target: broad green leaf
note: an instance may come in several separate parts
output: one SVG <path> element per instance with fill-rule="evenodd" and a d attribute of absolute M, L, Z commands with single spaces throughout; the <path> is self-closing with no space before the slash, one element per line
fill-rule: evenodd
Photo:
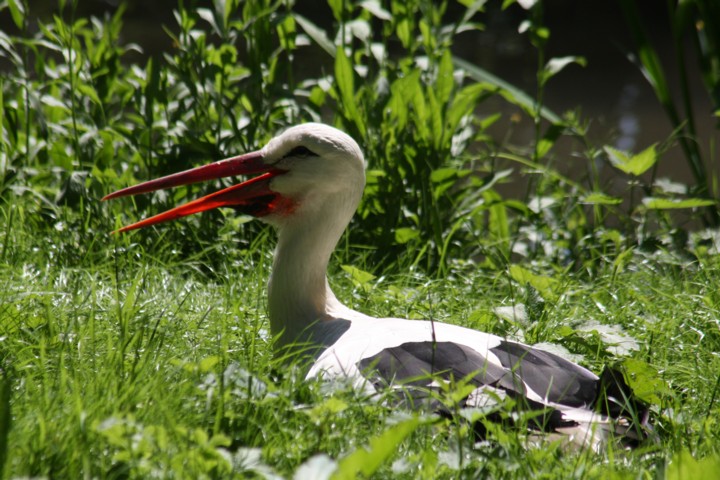
<path fill-rule="evenodd" d="M 720 455 L 716 454 L 704 458 L 698 459 L 694 458 L 690 452 L 685 450 L 673 456 L 673 457 L 666 469 L 665 478 L 669 480 L 706 479 L 717 478 L 720 476 Z"/>
<path fill-rule="evenodd" d="M 474 375 L 471 373 L 459 383 L 454 385 L 450 385 L 449 395 L 447 399 L 454 405 L 462 404 L 477 388 L 477 385 L 471 383 L 467 383 L 467 381 L 471 380 Z"/>
<path fill-rule="evenodd" d="M 360 448 L 339 461 L 338 468 L 331 478 L 333 480 L 346 480 L 356 479 L 360 474 L 365 478 L 370 478 L 382 464 L 396 452 L 400 443 L 424 423 L 418 418 L 411 419 L 401 422 L 389 428 L 379 435 L 371 439 L 369 443 L 369 448 Z"/>
<path fill-rule="evenodd" d="M 386 21 L 392 21 L 392 15 L 386 10 L 382 8 L 381 3 L 377 0 L 366 0 L 359 3 L 360 7 L 366 10 L 378 19 Z"/>
<path fill-rule="evenodd" d="M 42 95 L 42 105 L 48 107 L 55 108 L 59 108 L 67 112 L 71 111 L 65 104 L 58 99 L 50 95 Z"/>
<path fill-rule="evenodd" d="M 449 101 L 455 83 L 453 73 L 453 63 L 451 54 L 449 49 L 445 51 L 445 52 L 440 61 L 436 85 L 437 99 L 441 105 L 445 105 Z M 440 117 L 439 113 L 437 116 Z"/>
<path fill-rule="evenodd" d="M 372 31 L 370 25 L 367 21 L 360 19 L 356 19 L 345 23 L 345 30 L 350 33 L 354 37 L 361 41 L 362 44 L 367 44 L 372 35 Z M 353 41 L 349 37 L 346 41 Z"/>
<path fill-rule="evenodd" d="M 81 83 L 77 85 L 78 90 L 84 95 L 90 98 L 93 102 L 99 106 L 102 104 L 99 98 L 95 89 L 90 85 Z"/>
<path fill-rule="evenodd" d="M 336 51 L 335 47 L 332 41 L 329 39 L 324 31 L 309 20 L 301 15 L 294 13 L 294 17 L 297 23 L 313 41 L 314 41 L 333 58 L 335 57 Z"/>
<path fill-rule="evenodd" d="M 326 422 L 328 415 L 335 415 L 346 410 L 348 407 L 348 403 L 337 397 L 329 397 L 324 401 L 315 405 L 310 410 L 304 410 L 315 422 Z"/>
<path fill-rule="evenodd" d="M 408 48 L 410 44 L 411 33 L 410 28 L 410 23 L 408 19 L 404 18 L 397 23 L 396 31 L 397 35 L 401 42 L 404 48 Z"/>
<path fill-rule="evenodd" d="M 207 8 L 198 8 L 197 11 L 198 16 L 207 22 L 217 34 L 222 33 L 216 21 L 215 12 Z"/>
<path fill-rule="evenodd" d="M 9 8 L 12 19 L 18 29 L 23 29 L 26 11 L 25 10 L 25 6 L 22 0 L 8 0 L 7 4 Z"/>
<path fill-rule="evenodd" d="M 424 44 L 427 51 L 434 51 L 436 47 L 436 38 L 427 21 L 424 17 L 420 17 L 417 27 L 419 28 L 421 35 L 423 44 Z"/>
<path fill-rule="evenodd" d="M 616 197 L 610 196 L 600 192 L 594 192 L 584 196 L 581 200 L 581 203 L 586 204 L 609 205 L 616 205 L 622 203 L 622 199 Z"/>
<path fill-rule="evenodd" d="M 208 372 L 217 365 L 220 361 L 220 357 L 216 355 L 212 355 L 207 357 L 206 357 L 200 361 L 199 365 L 198 365 L 200 372 Z"/>
<path fill-rule="evenodd" d="M 145 98 L 145 115 L 146 119 L 152 119 L 154 115 L 153 107 L 156 101 L 162 101 L 167 99 L 162 98 L 160 86 L 160 75 L 161 67 L 150 58 L 147 63 L 146 70 L 146 74 L 147 82 L 144 88 Z"/>
<path fill-rule="evenodd" d="M 336 51 L 335 66 L 335 77 L 339 92 L 342 106 L 348 119 L 353 121 L 363 137 L 365 134 L 365 128 L 363 120 L 359 113 L 355 99 L 354 78 L 354 72 L 350 60 L 346 57 L 343 47 L 338 47 Z"/>
<path fill-rule="evenodd" d="M 434 90 L 429 88 L 427 90 L 427 109 L 429 122 L 430 132 L 428 132 L 431 136 L 434 148 L 438 150 L 442 149 L 442 142 L 444 133 L 443 128 L 442 108 L 439 104 Z"/>
<path fill-rule="evenodd" d="M 451 179 L 455 179 L 464 177 L 471 173 L 473 170 L 465 169 L 461 169 L 450 167 L 444 167 L 432 171 L 430 175 L 430 180 L 434 183 L 441 183 Z"/>
<path fill-rule="evenodd" d="M 483 118 L 478 119 L 481 130 L 486 130 L 494 124 L 498 122 L 502 117 L 502 113 L 495 113 Z"/>
<path fill-rule="evenodd" d="M 434 113 L 428 108 L 422 82 L 420 79 L 420 72 L 416 70 L 418 82 L 411 83 L 412 89 L 409 93 L 411 97 L 412 104 L 414 111 L 412 116 L 410 117 L 415 119 L 415 124 L 418 129 L 419 138 L 424 139 L 429 139 L 430 137 L 429 126 L 427 121 L 429 115 Z"/>
<path fill-rule="evenodd" d="M 227 436 L 223 434 L 214 434 L 209 440 L 208 445 L 215 448 L 222 447 L 228 447 L 232 444 L 232 440 Z"/>
<path fill-rule="evenodd" d="M 632 259 L 634 254 L 634 248 L 630 248 L 623 251 L 617 255 L 613 262 L 614 271 L 613 274 L 613 280 L 617 274 L 622 272 Z"/>
<path fill-rule="evenodd" d="M 404 228 L 399 228 L 395 230 L 395 241 L 399 244 L 404 244 L 410 241 L 419 237 L 420 233 L 415 229 L 407 227 L 402 227 Z"/>
<path fill-rule="evenodd" d="M 323 106 L 327 95 L 325 91 L 319 86 L 316 86 L 312 88 L 308 99 L 311 103 L 319 107 Z"/>
<path fill-rule="evenodd" d="M 655 148 L 657 144 L 653 144 L 641 152 L 635 155 L 619 150 L 609 146 L 605 146 L 604 149 L 612 165 L 625 173 L 636 176 L 640 176 L 653 166 L 658 161 L 659 157 Z"/>
<path fill-rule="evenodd" d="M 543 158 L 555 144 L 557 140 L 562 134 L 564 130 L 563 125 L 553 124 L 547 130 L 540 141 L 538 143 L 536 150 L 536 154 L 538 159 Z"/>
<path fill-rule="evenodd" d="M 409 118 L 414 118 L 416 125 L 419 129 L 419 138 L 427 138 L 427 126 L 424 121 L 426 116 L 424 100 L 419 70 L 415 70 L 409 74 L 394 81 L 391 87 L 392 96 L 389 102 L 390 109 L 388 109 L 390 115 L 394 116 L 397 120 L 397 129 L 404 129 Z M 414 110 L 414 115 L 410 115 L 411 111 L 410 104 Z"/>
<path fill-rule="evenodd" d="M 574 64 L 582 66 L 586 66 L 587 62 L 583 57 L 575 56 L 567 56 L 565 57 L 559 57 L 550 59 L 545 66 L 544 71 L 545 75 L 549 78 L 555 75 L 569 65 Z"/>
<path fill-rule="evenodd" d="M 370 282 L 377 277 L 370 273 L 353 266 L 349 265 L 342 265 L 342 269 L 349 274 L 353 280 L 361 284 L 366 284 Z"/>
<path fill-rule="evenodd" d="M 280 41 L 283 48 L 289 51 L 294 49 L 296 37 L 296 21 L 293 16 L 287 15 L 284 20 L 277 25 L 277 30 Z"/>
<path fill-rule="evenodd" d="M 222 0 L 220 5 L 219 5 L 221 9 L 223 14 L 224 27 L 226 30 L 230 20 L 231 13 L 238 7 L 235 1 L 231 0 L 226 1 Z"/>
<path fill-rule="evenodd" d="M 537 275 L 522 267 L 514 264 L 510 266 L 510 276 L 519 283 L 525 285 L 529 284 L 539 292 L 545 300 L 553 300 L 556 296 L 553 290 L 557 284 L 557 280 L 543 275 Z"/>
<path fill-rule="evenodd" d="M 485 70 L 458 57 L 453 57 L 454 64 L 466 71 L 469 76 L 477 81 L 487 83 L 495 86 L 505 93 L 505 98 L 529 112 L 535 111 L 535 100 L 520 89 Z M 561 118 L 551 110 L 543 106 L 540 110 L 540 116 L 552 123 L 562 123 Z"/>
<path fill-rule="evenodd" d="M 454 182 L 450 181 L 443 183 L 436 186 L 432 189 L 433 197 L 436 201 L 450 189 L 454 184 Z"/>
<path fill-rule="evenodd" d="M 344 0 L 328 0 L 327 2 L 331 9 L 334 17 L 336 21 L 341 22 L 342 20 L 342 14 L 343 10 Z"/>
<path fill-rule="evenodd" d="M 507 212 L 507 207 L 502 198 L 495 190 L 487 190 L 483 192 L 483 197 L 489 211 L 488 230 L 497 240 L 501 242 L 505 250 L 505 254 L 509 255 L 510 224 Z"/>
<path fill-rule="evenodd" d="M 628 358 L 623 360 L 622 364 L 626 374 L 629 385 L 636 396 L 640 399 L 651 404 L 658 405 L 663 404 L 659 395 L 666 395 L 672 393 L 653 367 L 641 359 Z"/>
<path fill-rule="evenodd" d="M 463 118 L 474 110 L 478 102 L 485 96 L 495 91 L 498 88 L 486 82 L 481 82 L 466 86 L 456 92 L 448 109 L 446 115 L 446 134 L 450 135 L 457 130 L 457 128 Z M 493 115 L 495 118 L 499 118 L 499 113 L 497 116 Z M 482 125 L 485 128 L 490 125 Z"/>
<path fill-rule="evenodd" d="M 703 207 L 716 205 L 717 201 L 710 199 L 703 199 L 695 198 L 683 199 L 657 198 L 649 197 L 643 199 L 643 204 L 646 208 L 654 210 L 660 210 L 679 209 Z"/>
<path fill-rule="evenodd" d="M 623 240 L 623 236 L 620 231 L 613 229 L 601 230 L 600 238 L 604 241 L 609 241 L 619 246 L 621 241 Z"/>

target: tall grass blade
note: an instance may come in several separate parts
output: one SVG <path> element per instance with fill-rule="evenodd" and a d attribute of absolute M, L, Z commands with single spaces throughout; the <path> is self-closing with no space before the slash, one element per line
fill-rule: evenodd
<path fill-rule="evenodd" d="M 401 422 L 389 428 L 379 435 L 370 440 L 368 449 L 360 448 L 339 462 L 338 470 L 332 475 L 331 480 L 351 480 L 357 478 L 359 474 L 366 478 L 370 478 L 376 471 L 392 454 L 396 452 L 399 444 L 425 422 L 417 418 L 412 419 Z"/>
<path fill-rule="evenodd" d="M 511 99 L 525 110 L 531 113 L 535 108 L 535 100 L 526 93 L 517 87 L 485 70 L 458 57 L 453 57 L 454 64 L 466 71 L 470 77 L 479 82 L 486 82 L 496 86 L 509 94 L 506 98 Z M 546 120 L 554 124 L 562 123 L 561 118 L 547 107 L 542 106 L 540 110 L 540 115 Z"/>
<path fill-rule="evenodd" d="M 337 47 L 335 62 L 335 77 L 337 84 L 342 108 L 347 119 L 352 121 L 363 137 L 365 136 L 365 127 L 363 119 L 360 115 L 355 97 L 354 78 L 354 72 L 350 60 L 345 54 L 343 47 Z"/>
<path fill-rule="evenodd" d="M 620 0 L 624 15 L 637 49 L 639 68 L 653 89 L 658 100 L 663 107 L 675 130 L 681 129 L 685 133 L 677 138 L 696 182 L 695 186 L 696 194 L 702 197 L 711 198 L 708 182 L 708 173 L 703 161 L 697 141 L 690 98 L 687 89 L 687 74 L 685 70 L 684 59 L 682 51 L 684 38 L 681 26 L 687 13 L 686 6 L 682 7 L 680 13 L 682 18 L 675 18 L 672 2 L 668 2 L 669 13 L 673 26 L 672 32 L 676 50 L 677 66 L 681 80 L 686 117 L 682 120 L 673 99 L 667 80 L 667 75 L 643 25 L 641 14 L 634 0 Z M 713 225 L 717 225 L 720 220 L 717 207 L 709 207 L 706 221 Z"/>
<path fill-rule="evenodd" d="M 296 21 L 308 35 L 315 42 L 332 57 L 334 58 L 336 53 L 335 46 L 331 40 L 330 41 L 324 31 L 308 19 L 298 13 L 294 13 L 293 15 Z"/>
<path fill-rule="evenodd" d="M 8 375 L 8 371 L 4 367 L 0 367 L 0 478 L 4 478 L 5 465 L 7 460 L 8 446 L 8 438 L 11 426 L 12 415 L 11 408 L 11 380 Z"/>
<path fill-rule="evenodd" d="M 10 11 L 12 19 L 18 29 L 23 29 L 26 16 L 26 8 L 22 0 L 8 0 L 7 5 Z"/>
<path fill-rule="evenodd" d="M 720 117 L 720 2 L 713 0 L 696 0 L 694 3 L 697 8 L 699 19 L 692 27 L 696 29 L 697 35 L 691 35 L 693 40 L 705 84 L 714 104 L 715 115 Z"/>

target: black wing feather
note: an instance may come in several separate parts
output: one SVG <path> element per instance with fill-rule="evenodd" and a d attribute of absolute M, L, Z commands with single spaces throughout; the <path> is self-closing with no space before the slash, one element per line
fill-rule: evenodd
<path fill-rule="evenodd" d="M 586 370 L 571 362 L 551 353 L 513 342 L 501 341 L 500 345 L 490 349 L 498 358 L 504 367 L 509 369 L 518 374 L 527 385 L 540 396 L 546 398 L 552 402 L 573 407 L 588 407 L 594 405 L 597 395 L 598 379 Z"/>
<path fill-rule="evenodd" d="M 428 342 L 408 342 L 395 347 L 386 349 L 373 356 L 362 359 L 358 365 L 363 372 L 370 372 L 371 380 L 389 384 L 397 381 L 403 385 L 426 386 L 431 384 L 434 377 L 450 380 L 470 379 L 474 385 L 490 385 L 508 389 L 522 388 L 522 384 L 514 381 L 512 373 L 501 367 L 487 361 L 485 357 L 469 347 L 449 342 Z"/>
<path fill-rule="evenodd" d="M 433 398 L 432 393 L 438 387 L 432 382 L 439 378 L 447 381 L 465 380 L 477 387 L 475 392 L 481 395 L 485 387 L 504 392 L 516 402 L 514 409 L 539 413 L 527 420 L 526 427 L 547 432 L 578 425 L 576 421 L 565 417 L 561 410 L 527 398 L 527 386 L 547 401 L 564 406 L 598 411 L 612 417 L 636 418 L 616 432 L 632 441 L 642 440 L 648 427 L 647 406 L 636 400 L 619 372 L 606 370 L 600 378 L 571 362 L 551 353 L 513 342 L 503 341 L 489 350 L 500 360 L 501 366 L 490 362 L 481 353 L 467 346 L 451 342 L 408 342 L 379 352 L 358 362 L 357 366 L 378 390 L 392 385 L 401 387 L 399 393 L 409 406 L 431 408 L 443 415 L 451 415 L 450 411 Z M 487 416 L 489 421 L 514 424 L 514 420 L 497 411 Z M 484 425 L 479 421 L 474 427 L 479 437 L 483 437 Z M 466 407 L 469 397 L 461 402 L 459 406 Z"/>

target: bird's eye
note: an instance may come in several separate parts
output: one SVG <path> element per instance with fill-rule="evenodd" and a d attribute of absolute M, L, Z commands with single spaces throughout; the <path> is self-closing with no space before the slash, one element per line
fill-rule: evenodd
<path fill-rule="evenodd" d="M 285 155 L 284 158 L 291 157 L 299 157 L 318 156 L 305 146 L 297 146 Z"/>

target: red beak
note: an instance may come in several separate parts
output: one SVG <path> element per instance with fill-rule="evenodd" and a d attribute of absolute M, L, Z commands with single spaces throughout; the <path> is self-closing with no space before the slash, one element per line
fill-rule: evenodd
<path fill-rule="evenodd" d="M 104 197 L 103 201 L 124 196 L 128 196 L 225 177 L 247 174 L 264 173 L 260 176 L 236 185 L 232 186 L 133 224 L 121 228 L 116 232 L 124 232 L 176 219 L 185 216 L 221 207 L 235 207 L 246 213 L 256 216 L 264 216 L 281 207 L 286 210 L 290 207 L 281 196 L 269 189 L 270 179 L 285 172 L 267 165 L 263 161 L 263 154 L 259 151 L 218 161 L 213 163 L 163 177 L 119 190 Z"/>

